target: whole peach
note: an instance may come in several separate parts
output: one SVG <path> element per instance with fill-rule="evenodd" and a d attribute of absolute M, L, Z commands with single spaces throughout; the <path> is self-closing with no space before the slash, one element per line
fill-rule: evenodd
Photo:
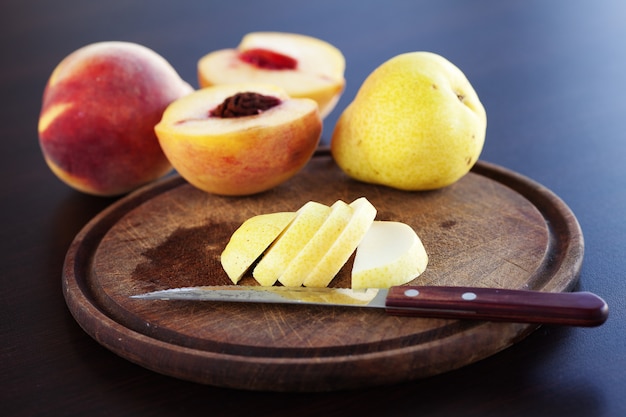
<path fill-rule="evenodd" d="M 91 44 L 74 51 L 59 63 L 52 73 L 45 88 L 38 128 L 40 146 L 46 162 L 52 171 L 63 181 L 79 191 L 95 195 L 110 196 L 123 194 L 164 175 L 173 168 L 163 153 L 154 132 L 154 127 L 159 121 L 165 108 L 173 101 L 193 91 L 192 87 L 182 79 L 171 65 L 161 56 L 149 48 L 134 43 L 110 41 Z"/>

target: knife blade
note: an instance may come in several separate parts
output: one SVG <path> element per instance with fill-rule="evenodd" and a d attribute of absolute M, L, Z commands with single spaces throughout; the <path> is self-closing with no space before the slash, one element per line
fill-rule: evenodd
<path fill-rule="evenodd" d="M 546 324 L 592 327 L 601 325 L 608 317 L 608 306 L 602 298 L 590 292 L 547 292 L 509 289 L 453 286 L 398 286 L 387 289 L 376 289 L 356 290 L 344 288 L 272 287 L 225 285 L 220 286 L 182 287 L 151 292 L 131 296 L 131 298 L 149 300 L 173 300 L 291 304 L 381 308 L 390 314 L 407 316 Z"/>

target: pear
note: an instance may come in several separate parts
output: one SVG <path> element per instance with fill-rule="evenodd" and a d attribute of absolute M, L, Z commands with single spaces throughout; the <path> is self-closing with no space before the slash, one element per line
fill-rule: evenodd
<path fill-rule="evenodd" d="M 378 184 L 409 191 L 437 189 L 453 184 L 465 175 L 477 161 L 484 145 L 486 130 L 486 112 L 471 84 L 461 70 L 442 56 L 428 52 L 409 52 L 392 58 L 374 70 L 362 84 L 356 96 L 340 116 L 331 139 L 331 152 L 338 165 L 348 176 L 364 182 Z"/>
<path fill-rule="evenodd" d="M 310 272 L 309 270 L 303 281 L 303 285 L 309 287 L 327 287 L 332 280 L 354 252 L 372 224 L 377 213 L 376 209 L 364 196 L 353 201 L 350 205 L 353 210 L 352 216 L 344 229 L 337 237 L 321 259 Z"/>
<path fill-rule="evenodd" d="M 253 271 L 253 275 L 256 281 L 263 286 L 273 286 L 286 268 L 287 269 L 288 264 L 302 249 L 318 230 L 327 218 L 331 211 L 330 207 L 320 203 L 309 201 L 302 206 L 296 213 L 296 216 L 290 224 L 268 249 L 256 266 Z"/>
<path fill-rule="evenodd" d="M 232 234 L 228 243 L 222 253 L 220 260 L 223 268 L 233 283 L 237 284 L 244 274 L 275 240 L 291 222 L 296 216 L 296 212 L 277 212 L 266 214 L 258 215 L 248 219 Z"/>
<path fill-rule="evenodd" d="M 279 282 L 285 286 L 301 286 L 308 272 L 314 269 L 349 223 L 354 212 L 353 208 L 342 200 L 337 200 L 331 207 L 330 213 L 324 222 L 304 247 L 289 263 L 286 269 L 279 278 Z"/>
<path fill-rule="evenodd" d="M 351 275 L 353 289 L 382 288 L 405 284 L 419 276 L 426 269 L 428 262 L 428 256 L 420 239 L 412 227 L 404 223 L 391 221 L 374 221 L 367 232 L 357 249 Z"/>
<path fill-rule="evenodd" d="M 404 223 L 392 221 L 375 221 L 377 210 L 364 196 L 348 204 L 338 199 L 331 207 L 310 200 L 296 212 L 280 212 L 254 216 L 243 223 L 233 234 L 222 254 L 221 261 L 224 269 L 235 285 L 257 260 L 258 262 L 252 274 L 261 286 L 272 286 L 278 281 L 284 286 L 327 287 L 356 250 L 351 275 L 353 289 L 384 288 L 404 284 L 416 278 L 426 269 L 429 259 L 421 240 L 411 226 Z"/>

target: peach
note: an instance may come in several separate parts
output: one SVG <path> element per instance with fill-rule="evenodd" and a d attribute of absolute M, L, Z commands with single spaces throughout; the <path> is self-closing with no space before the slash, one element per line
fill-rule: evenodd
<path fill-rule="evenodd" d="M 191 184 L 204 191 L 222 195 L 250 195 L 268 190 L 291 178 L 309 161 L 318 145 L 322 129 L 322 122 L 316 102 L 305 98 L 292 98 L 282 89 L 276 86 L 259 84 L 224 84 L 199 90 L 174 102 L 165 110 L 161 122 L 154 127 L 163 150 L 178 173 Z"/>
<path fill-rule="evenodd" d="M 298 34 L 278 32 L 255 32 L 245 35 L 236 49 L 224 49 L 212 52 L 201 58 L 198 63 L 198 78 L 201 87 L 223 84 L 246 83 L 251 82 L 272 84 L 282 87 L 293 98 L 311 98 L 318 103 L 322 117 L 327 116 L 335 107 L 345 86 L 344 72 L 345 68 L 345 59 L 339 49 L 320 39 Z"/>
<path fill-rule="evenodd" d="M 103 196 L 121 195 L 168 173 L 172 168 L 160 147 L 153 129 L 166 107 L 173 101 L 194 91 L 164 58 L 152 50 L 134 43 L 110 41 L 91 44 L 74 51 L 59 63 L 52 73 L 45 88 L 38 127 L 40 146 L 46 162 L 52 171 L 65 183 L 82 192 Z"/>

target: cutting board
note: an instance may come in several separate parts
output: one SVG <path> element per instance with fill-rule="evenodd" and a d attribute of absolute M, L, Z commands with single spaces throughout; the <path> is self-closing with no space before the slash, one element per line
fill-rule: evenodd
<path fill-rule="evenodd" d="M 206 384 L 252 390 L 285 391 L 327 391 L 396 383 L 443 373 L 486 358 L 519 341 L 535 329 L 535 325 L 462 320 L 396 317 L 377 309 L 130 299 L 131 295 L 173 287 L 231 284 L 220 264 L 220 254 L 232 233 L 243 221 L 255 215 L 279 211 L 294 211 L 311 199 L 329 205 L 339 199 L 349 202 L 364 195 L 378 208 L 377 220 L 402 221 L 412 226 L 420 236 L 430 257 L 428 268 L 413 284 L 478 286 L 558 292 L 571 290 L 577 280 L 583 256 L 583 237 L 575 216 L 561 199 L 540 184 L 504 168 L 481 161 L 456 184 L 440 190 L 424 192 L 407 192 L 350 180 L 326 153 L 320 153 L 295 177 L 271 191 L 248 197 L 223 197 L 202 192 L 175 175 L 123 197 L 87 224 L 71 244 L 64 263 L 63 284 L 67 306 L 80 326 L 99 343 L 124 358 L 161 374 Z M 330 286 L 350 287 L 351 258 Z M 241 284 L 255 285 L 252 277 L 247 275 Z"/>

